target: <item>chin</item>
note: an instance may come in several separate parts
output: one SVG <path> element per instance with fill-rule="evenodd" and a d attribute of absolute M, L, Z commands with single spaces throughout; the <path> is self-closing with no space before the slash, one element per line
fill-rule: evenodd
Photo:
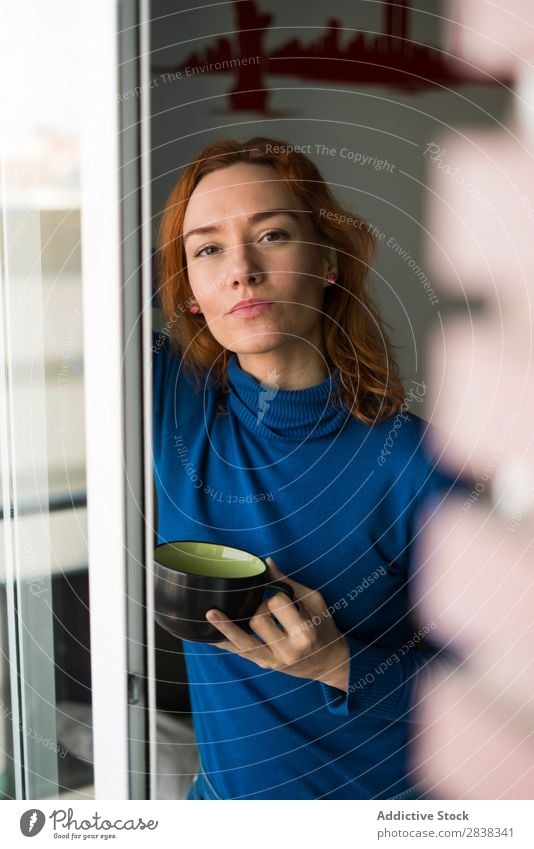
<path fill-rule="evenodd" d="M 237 354 L 258 354 L 271 352 L 283 344 L 283 336 L 277 332 L 273 332 L 251 337 L 242 341 L 236 340 L 230 345 L 225 347 Z"/>

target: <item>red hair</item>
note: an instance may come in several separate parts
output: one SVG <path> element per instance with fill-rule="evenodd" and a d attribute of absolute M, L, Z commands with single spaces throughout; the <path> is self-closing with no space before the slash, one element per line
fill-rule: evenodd
<path fill-rule="evenodd" d="M 268 165 L 275 169 L 280 178 L 312 213 L 312 218 L 320 243 L 337 250 L 338 284 L 326 287 L 324 293 L 322 330 L 325 356 L 330 368 L 338 367 L 340 376 L 338 402 L 343 404 L 356 418 L 367 424 L 385 419 L 400 411 L 404 402 L 404 392 L 397 363 L 383 322 L 368 290 L 366 276 L 376 251 L 376 240 L 369 225 L 360 217 L 348 212 L 337 202 L 315 164 L 305 155 L 277 139 L 255 137 L 243 142 L 229 137 L 207 145 L 186 168 L 169 195 L 160 224 L 157 247 L 158 293 L 172 347 L 180 354 L 184 368 L 200 382 L 210 368 L 221 391 L 226 392 L 226 369 L 230 352 L 214 338 L 202 316 L 191 314 L 187 308 L 194 299 L 188 280 L 186 256 L 183 241 L 183 223 L 188 202 L 197 185 L 205 175 L 237 163 Z"/>

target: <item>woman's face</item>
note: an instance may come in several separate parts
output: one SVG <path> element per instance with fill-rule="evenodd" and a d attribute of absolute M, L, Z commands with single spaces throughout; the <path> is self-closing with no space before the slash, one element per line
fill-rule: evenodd
<path fill-rule="evenodd" d="M 188 277 L 193 294 L 212 334 L 223 347 L 238 354 L 260 353 L 303 340 L 320 347 L 323 297 L 326 274 L 336 271 L 334 252 L 319 244 L 311 216 L 271 166 L 238 163 L 204 176 L 191 195 L 184 218 L 184 235 Z M 248 315 L 244 311 L 230 312 L 238 302 L 254 298 L 269 301 L 270 305 Z"/>

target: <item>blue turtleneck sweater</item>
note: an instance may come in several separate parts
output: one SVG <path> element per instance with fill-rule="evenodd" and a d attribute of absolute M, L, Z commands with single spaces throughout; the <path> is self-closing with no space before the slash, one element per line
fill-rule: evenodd
<path fill-rule="evenodd" d="M 321 593 L 350 648 L 350 676 L 348 693 L 316 681 L 258 667 L 255 663 L 214 645 L 183 641 L 197 744 L 202 765 L 218 795 L 224 799 L 387 799 L 407 791 L 415 780 L 409 771 L 408 742 L 418 717 L 413 704 L 414 685 L 433 655 L 422 648 L 436 624 L 412 621 L 408 581 L 414 565 L 414 550 L 421 505 L 452 482 L 435 467 L 422 439 L 428 425 L 419 417 L 406 411 L 372 427 L 362 423 L 332 401 L 338 370 L 315 386 L 293 391 L 268 389 L 240 367 L 238 357 L 232 353 L 228 367 L 228 393 L 222 396 L 209 378 L 198 393 L 162 333 L 153 335 L 154 457 L 158 512 L 158 542 L 195 539 L 232 545 L 273 559 L 283 574 Z M 411 396 L 420 399 L 425 388 L 417 384 Z M 227 412 L 221 416 L 216 406 L 222 398 Z"/>

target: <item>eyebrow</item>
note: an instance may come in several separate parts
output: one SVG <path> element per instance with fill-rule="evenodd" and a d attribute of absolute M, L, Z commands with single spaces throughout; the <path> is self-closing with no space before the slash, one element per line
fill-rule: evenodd
<path fill-rule="evenodd" d="M 284 214 L 292 217 L 295 221 L 299 222 L 299 215 L 295 210 L 283 208 L 278 209 L 266 210 L 251 214 L 248 218 L 249 221 L 254 222 L 273 217 L 280 214 Z M 204 234 L 218 231 L 220 228 L 216 225 L 208 225 L 191 230 L 183 236 L 184 243 L 191 236 L 195 234 Z"/>

